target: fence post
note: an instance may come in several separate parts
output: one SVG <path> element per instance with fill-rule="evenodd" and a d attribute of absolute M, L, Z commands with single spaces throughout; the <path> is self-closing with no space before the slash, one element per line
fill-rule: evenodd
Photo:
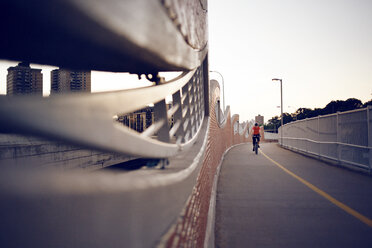
<path fill-rule="evenodd" d="M 196 114 L 197 121 L 196 130 L 198 130 L 198 128 L 201 124 L 201 113 L 200 96 L 200 77 L 201 71 L 198 70 L 198 75 L 195 80 L 195 103 L 197 111 Z"/>
<path fill-rule="evenodd" d="M 189 90 L 191 102 L 190 103 L 190 111 L 192 108 L 191 121 L 192 119 L 191 125 L 192 123 L 191 130 L 191 134 L 192 136 L 196 133 L 198 124 L 197 114 L 198 108 L 197 110 L 196 97 L 196 83 L 195 85 L 196 78 L 193 78 L 190 83 L 191 87 L 190 92 Z"/>
<path fill-rule="evenodd" d="M 306 132 L 306 141 L 305 139 L 306 143 L 305 141 L 306 146 L 305 144 L 305 150 L 307 154 L 309 150 L 309 142 L 310 144 L 309 140 L 309 136 Z M 309 121 L 307 120 L 306 119 L 305 123 L 307 130 L 309 126 L 307 125 L 309 125 Z"/>
<path fill-rule="evenodd" d="M 367 115 L 367 132 L 368 142 L 367 144 L 369 152 L 369 172 L 371 175 L 372 169 L 372 148 L 371 150 L 372 144 L 372 133 L 371 119 L 370 111 L 371 107 L 370 105 L 366 107 Z"/>
<path fill-rule="evenodd" d="M 205 58 L 202 65 L 202 76 L 203 84 L 200 86 L 203 87 L 203 91 L 204 111 L 205 116 L 209 116 L 210 115 L 209 108 L 209 67 L 209 56 L 208 53 L 205 57 Z"/>
<path fill-rule="evenodd" d="M 317 139 L 318 143 L 318 155 L 320 159 L 321 142 L 320 144 L 320 116 L 318 116 L 318 121 L 317 125 L 318 123 L 318 129 L 317 127 L 318 131 L 318 135 Z"/>
<path fill-rule="evenodd" d="M 174 114 L 174 119 L 176 120 L 180 120 L 183 124 L 183 119 L 182 115 L 183 105 L 181 99 L 181 93 L 179 89 L 177 92 L 172 95 L 173 103 L 174 105 L 178 104 L 179 106 L 179 107 Z M 178 129 L 176 133 L 177 138 L 175 139 L 178 140 L 180 136 L 181 137 L 183 138 L 185 134 L 184 129 L 182 124 L 181 125 Z"/>
<path fill-rule="evenodd" d="M 185 107 L 186 112 L 183 115 L 183 117 L 187 124 L 187 126 L 185 126 L 185 123 L 183 129 L 184 127 L 185 135 L 183 141 L 185 142 L 189 140 L 190 137 L 188 136 L 191 136 L 192 128 L 191 118 L 192 118 L 191 114 L 190 93 L 191 95 L 189 88 L 190 82 L 188 82 L 182 89 L 182 95 L 185 96 L 183 103 L 183 107 L 184 105 Z"/>
<path fill-rule="evenodd" d="M 163 126 L 159 129 L 158 134 L 158 139 L 159 141 L 168 142 L 170 141 L 169 132 L 169 126 L 167 114 L 167 109 L 165 99 L 159 102 L 155 103 L 154 108 L 154 114 L 155 122 L 156 122 L 164 120 L 165 121 Z"/>
<path fill-rule="evenodd" d="M 339 119 L 339 112 L 337 112 L 336 125 L 336 131 L 337 147 L 337 159 L 339 164 L 340 162 L 340 143 L 339 145 L 340 141 L 340 129 L 339 124 L 340 126 Z"/>

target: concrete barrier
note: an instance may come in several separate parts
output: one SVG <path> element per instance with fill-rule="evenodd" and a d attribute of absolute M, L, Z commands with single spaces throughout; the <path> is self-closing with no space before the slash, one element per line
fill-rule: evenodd
<path fill-rule="evenodd" d="M 61 142 L 57 142 L 35 137 L 16 135 L 0 134 L 0 167 L 23 167 L 39 169 L 42 168 L 53 168 L 65 170 L 76 169 L 81 169 L 90 171 L 102 168 L 133 159 L 135 158 L 133 157 L 126 156 L 89 149 L 71 145 Z"/>

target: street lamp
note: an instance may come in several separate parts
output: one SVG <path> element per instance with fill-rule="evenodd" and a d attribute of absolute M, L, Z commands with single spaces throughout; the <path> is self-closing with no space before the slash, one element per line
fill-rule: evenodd
<path fill-rule="evenodd" d="M 223 114 L 225 111 L 225 95 L 224 90 L 225 88 L 224 83 L 224 79 L 221 73 L 217 71 L 209 71 L 212 72 L 217 73 L 221 76 L 222 80 L 223 92 Z"/>
<path fill-rule="evenodd" d="M 281 99 L 281 128 L 282 126 L 281 133 L 281 143 L 283 146 L 283 101 L 282 86 L 282 79 L 274 78 L 273 77 L 272 81 L 280 81 L 280 85 Z"/>

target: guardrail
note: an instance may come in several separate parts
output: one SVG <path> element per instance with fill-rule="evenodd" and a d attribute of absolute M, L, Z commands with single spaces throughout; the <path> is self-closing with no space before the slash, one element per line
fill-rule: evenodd
<path fill-rule="evenodd" d="M 186 71 L 179 77 L 166 83 L 158 83 L 152 87 L 107 93 L 62 95 L 45 98 L 29 97 L 0 97 L 0 132 L 38 135 L 68 142 L 90 148 L 133 156 L 164 158 L 177 155 L 181 150 L 189 149 L 195 140 L 205 115 L 209 114 L 208 98 L 207 21 L 207 1 L 193 1 L 190 5 L 176 4 L 172 1 L 95 1 L 89 4 L 84 1 L 39 0 L 33 1 L 14 0 L 1 2 L 1 7 L 7 14 L 0 17 L 0 25 L 4 28 L 7 38 L 0 41 L 0 58 L 15 59 L 79 69 L 96 69 L 114 71 L 128 71 L 133 73 L 151 75 L 152 79 L 161 70 L 182 70 Z M 116 115 L 129 113 L 149 105 L 154 104 L 155 123 L 140 134 L 122 127 L 112 119 Z M 167 110 L 165 98 L 172 95 L 173 106 Z M 173 127 L 168 126 L 170 118 L 174 122 Z M 18 33 L 18 29 L 28 31 Z M 150 138 L 156 134 L 157 140 Z M 190 20 L 184 17 L 189 16 Z"/>
<path fill-rule="evenodd" d="M 366 171 L 371 172 L 372 166 L 372 109 L 370 106 L 366 108 L 323 116 L 316 117 L 289 123 L 279 129 L 279 141 L 282 146 L 316 156 L 334 161 L 342 165 L 351 166 Z M 281 133 L 283 129 L 283 136 L 281 139 Z"/>
<path fill-rule="evenodd" d="M 204 85 L 204 77 L 202 68 L 186 73 L 173 81 L 161 85 L 144 88 L 128 90 L 117 92 L 89 94 L 74 94 L 44 98 L 34 97 L 0 97 L 0 130 L 4 132 L 11 132 L 41 135 L 50 138 L 54 138 L 97 149 L 136 156 L 159 158 L 164 158 L 176 155 L 181 150 L 188 149 L 195 139 L 205 114 Z M 155 103 L 154 109 L 155 123 L 141 134 L 126 128 L 114 121 L 113 117 L 118 114 L 124 114 L 144 107 L 151 103 Z M 167 111 L 165 99 L 168 95 L 172 95 L 174 105 Z M 169 121 L 173 116 L 174 122 L 173 128 L 169 128 Z M 157 132 L 157 140 L 150 138 Z"/>
<path fill-rule="evenodd" d="M 278 133 L 271 132 L 267 132 L 265 129 L 264 134 L 265 140 L 276 141 L 278 141 L 279 137 Z"/>
<path fill-rule="evenodd" d="M 0 4 L 3 13 L 0 17 L 0 26 L 5 38 L 0 40 L 0 52 L 1 58 L 13 60 L 60 66 L 72 69 L 80 69 L 140 73 L 154 73 L 160 71 L 188 71 L 197 68 L 204 59 L 208 51 L 207 12 L 207 0 L 179 1 L 161 0 L 157 1 L 139 0 L 107 0 L 103 1 L 61 0 L 2 0 Z"/>

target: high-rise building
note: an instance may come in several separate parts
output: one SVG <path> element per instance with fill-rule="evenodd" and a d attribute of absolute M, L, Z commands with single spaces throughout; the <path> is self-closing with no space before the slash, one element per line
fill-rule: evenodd
<path fill-rule="evenodd" d="M 117 121 L 121 122 L 124 125 L 129 127 L 130 128 L 139 132 L 143 132 L 145 130 L 154 123 L 155 119 L 154 114 L 154 107 L 148 106 L 148 107 L 136 111 L 132 113 L 130 113 L 123 115 L 119 115 Z M 172 114 L 172 117 L 168 120 L 169 128 L 172 128 L 174 124 L 174 117 Z M 172 102 L 166 104 L 167 110 L 168 111 L 172 106 Z"/>
<path fill-rule="evenodd" d="M 60 68 L 55 70 L 51 71 L 51 94 L 59 93 L 76 92 L 91 92 L 91 71 L 74 71 Z"/>
<path fill-rule="evenodd" d="M 262 126 L 264 123 L 264 116 L 258 115 L 259 116 L 255 116 L 255 122 L 259 124 L 258 125 Z"/>
<path fill-rule="evenodd" d="M 154 108 L 152 107 L 148 107 L 128 114 L 118 116 L 118 121 L 122 123 L 124 125 L 139 132 L 143 132 L 145 130 L 153 123 L 154 123 Z"/>
<path fill-rule="evenodd" d="M 7 95 L 12 96 L 16 95 L 33 94 L 42 96 L 43 92 L 43 74 L 41 73 L 42 69 L 36 69 L 30 68 L 30 64 L 26 62 L 20 62 L 17 66 L 8 68 L 7 81 Z"/>

